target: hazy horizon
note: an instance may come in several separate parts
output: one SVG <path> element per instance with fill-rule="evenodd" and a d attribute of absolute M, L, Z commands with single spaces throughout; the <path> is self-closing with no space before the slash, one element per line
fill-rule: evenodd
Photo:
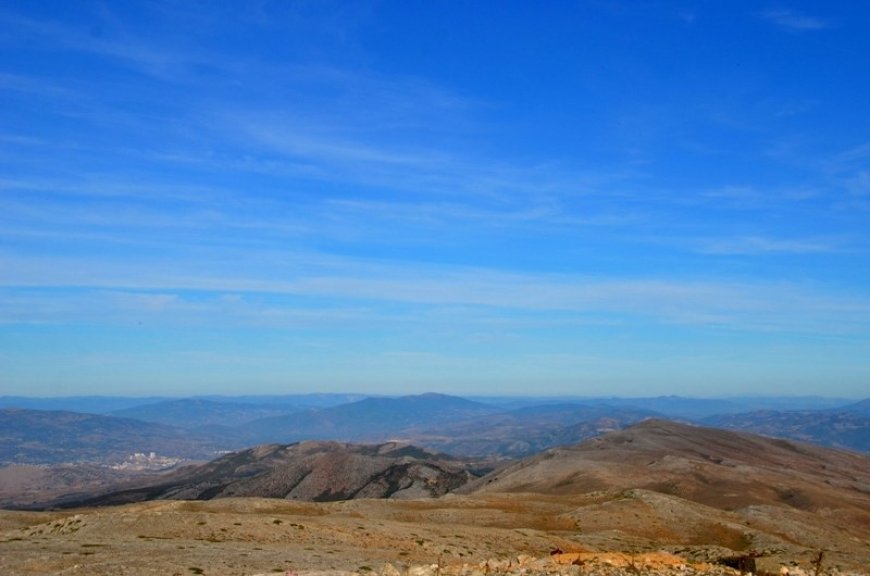
<path fill-rule="evenodd" d="M 0 395 L 49 396 L 110 395 L 132 396 L 261 395 L 365 390 L 383 396 L 435 392 L 463 396 L 787 396 L 866 397 L 870 371 L 870 7 L 854 3 L 742 2 L 703 4 L 675 0 L 641 3 L 593 2 L 447 4 L 406 2 L 4 3 L 0 13 L 0 213 Z"/>
<path fill-rule="evenodd" d="M 344 390 L 339 392 L 326 392 L 310 391 L 278 393 L 228 394 L 213 394 L 209 393 L 191 394 L 138 395 L 122 394 L 97 394 L 51 395 L 1 394 L 0 399 L 19 398 L 38 401 L 43 400 L 96 399 L 141 401 L 160 400 L 219 400 L 322 397 L 381 398 L 392 398 L 415 397 L 430 395 L 441 395 L 479 401 L 522 401 L 587 401 L 665 399 L 671 398 L 690 401 L 779 401 L 821 400 L 834 403 L 841 402 L 851 403 L 869 399 L 869 395 L 844 396 L 817 394 L 785 394 L 781 395 L 755 394 L 698 396 L 665 394 L 655 395 L 590 395 L 517 393 L 513 394 L 447 394 L 442 392 L 430 391 L 391 394 Z"/>

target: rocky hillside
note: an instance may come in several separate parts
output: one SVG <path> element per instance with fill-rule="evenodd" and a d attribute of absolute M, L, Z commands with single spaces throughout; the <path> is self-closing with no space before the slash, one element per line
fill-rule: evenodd
<path fill-rule="evenodd" d="M 727 509 L 734 509 L 755 504 L 782 504 L 805 509 L 818 509 L 828 506 L 838 506 L 858 500 L 866 503 L 870 476 L 870 456 L 755 435 L 651 419 L 622 430 L 572 446 L 551 449 L 521 461 L 481 479 L 463 489 L 507 492 L 568 493 L 617 488 L 641 488 L 678 496 L 704 504 Z"/>
<path fill-rule="evenodd" d="M 404 444 L 357 445 L 334 442 L 308 441 L 289 445 L 265 445 L 227 455 L 203 465 L 187 467 L 162 478 L 157 483 L 114 492 L 75 503 L 79 505 L 105 505 L 164 499 L 203 500 L 230 497 L 260 497 L 321 502 L 365 498 L 424 498 L 440 496 L 463 485 L 474 478 L 469 465 L 458 460 Z"/>
<path fill-rule="evenodd" d="M 600 502 L 591 502 L 566 515 L 585 529 L 594 531 L 619 530 L 631 535 L 631 541 L 645 543 L 700 543 L 723 546 L 732 550 L 762 551 L 773 557 L 792 547 L 789 554 L 807 557 L 815 550 L 828 550 L 846 564 L 859 565 L 870 560 L 866 553 L 870 539 L 870 456 L 753 435 L 650 419 L 632 427 L 573 446 L 552 449 L 492 473 L 458 490 L 470 494 L 511 494 L 523 499 L 535 495 L 551 498 L 600 497 Z"/>

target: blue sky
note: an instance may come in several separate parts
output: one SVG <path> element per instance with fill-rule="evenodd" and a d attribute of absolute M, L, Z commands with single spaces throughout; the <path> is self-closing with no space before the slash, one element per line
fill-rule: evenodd
<path fill-rule="evenodd" d="M 863 398 L 870 381 L 870 8 L 864 2 L 586 2 L 4 2 L 0 7 L 0 394 L 234 394 L 328 391 L 387 393 L 642 395 L 817 394 Z"/>

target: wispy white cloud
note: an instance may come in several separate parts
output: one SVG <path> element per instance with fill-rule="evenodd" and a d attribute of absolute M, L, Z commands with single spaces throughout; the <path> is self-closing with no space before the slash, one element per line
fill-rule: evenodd
<path fill-rule="evenodd" d="M 740 255 L 803 254 L 824 253 L 835 252 L 842 249 L 839 239 L 825 238 L 801 238 L 789 239 L 758 236 L 743 236 L 734 238 L 719 238 L 702 241 L 700 251 L 707 254 Z"/>
<path fill-rule="evenodd" d="M 779 26 L 790 30 L 799 31 L 819 30 L 832 27 L 831 23 L 823 19 L 798 12 L 793 10 L 781 8 L 782 9 L 772 9 L 762 13 L 762 17 Z"/>
<path fill-rule="evenodd" d="M 96 291 L 135 293 L 122 301 L 144 311 L 175 307 L 179 302 L 165 295 L 183 291 L 207 294 L 273 295 L 292 299 L 314 299 L 336 309 L 367 307 L 378 310 L 400 305 L 433 309 L 458 306 L 488 310 L 493 316 L 552 312 L 632 318 L 634 322 L 702 326 L 755 331 L 803 331 L 823 333 L 866 331 L 870 322 L 870 301 L 853 295 L 826 294 L 824 290 L 781 283 L 649 278 L 625 279 L 557 274 L 507 273 L 495 270 L 427 265 L 395 265 L 331 257 L 325 262 L 317 262 L 315 254 L 281 266 L 280 261 L 251 263 L 231 274 L 224 263 L 117 262 L 75 259 L 0 257 L 0 268 L 6 271 L 0 284 L 9 289 L 61 289 L 73 287 Z M 211 305 L 227 310 L 228 302 L 213 301 Z M 272 313 L 280 316 L 283 305 L 277 306 Z M 143 290 L 157 296 L 142 297 Z M 307 307 L 298 301 L 290 307 Z"/>
<path fill-rule="evenodd" d="M 288 124 L 282 127 L 271 122 L 267 125 L 247 127 L 249 134 L 256 140 L 275 150 L 290 156 L 315 159 L 331 165 L 342 164 L 351 164 L 359 166 L 386 165 L 412 166 L 417 168 L 432 167 L 439 163 L 439 159 L 431 155 L 398 150 L 391 150 L 384 146 L 371 143 L 349 141 L 339 137 L 318 137 L 311 128 Z"/>
<path fill-rule="evenodd" d="M 192 329 L 219 326 L 232 329 L 250 327 L 300 329 L 318 328 L 345 329 L 387 320 L 387 316 L 359 306 L 306 306 L 286 300 L 276 302 L 262 296 L 215 292 L 202 292 L 192 293 L 93 288 L 89 289 L 59 290 L 30 288 L 9 290 L 0 288 L 0 325 L 74 325 L 91 323 L 98 316 L 104 325 Z"/>
<path fill-rule="evenodd" d="M 866 198 L 870 197 L 870 170 L 866 171 L 861 171 L 846 179 L 846 184 L 847 190 L 854 196 L 861 198 Z M 866 202 L 862 205 L 866 208 L 868 207 Z M 853 207 L 856 203 L 852 203 Z"/>
<path fill-rule="evenodd" d="M 805 182 L 795 185 L 781 185 L 774 187 L 767 187 L 748 185 L 727 185 L 712 189 L 701 191 L 694 200 L 697 204 L 705 204 L 722 209 L 731 209 L 751 211 L 765 210 L 763 211 L 776 210 L 795 212 L 805 211 L 811 207 L 817 214 L 819 210 L 826 210 L 833 205 L 829 185 L 825 185 L 814 180 L 812 185 Z"/>
<path fill-rule="evenodd" d="M 7 144 L 11 144 L 15 146 L 37 146 L 46 144 L 43 140 L 29 136 L 7 133 L 5 134 L 0 134 L 0 143 Z"/>
<path fill-rule="evenodd" d="M 870 166 L 870 142 L 865 142 L 840 151 L 830 156 L 824 163 L 829 170 L 837 172 L 848 171 L 864 168 Z"/>
<path fill-rule="evenodd" d="M 553 159 L 543 162 L 518 161 L 481 154 L 461 130 L 450 131 L 450 126 L 464 120 L 446 116 L 437 122 L 447 133 L 434 139 L 422 138 L 418 130 L 404 128 L 386 132 L 377 124 L 354 124 L 328 127 L 315 121 L 281 117 L 270 117 L 267 111 L 246 119 L 244 114 L 227 111 L 218 116 L 218 125 L 225 126 L 221 135 L 234 141 L 256 157 L 251 167 L 269 173 L 332 182 L 347 182 L 399 191 L 410 197 L 434 194 L 440 197 L 467 197 L 472 194 L 479 198 L 503 198 L 515 201 L 521 198 L 540 198 L 549 195 L 569 196 L 602 195 L 627 197 L 617 186 L 635 177 L 633 168 L 618 165 L 602 166 L 584 166 Z M 217 164 L 223 160 L 203 159 Z"/>
<path fill-rule="evenodd" d="M 863 214 L 870 210 L 870 152 L 870 143 L 864 142 L 829 155 L 818 162 L 832 189 L 841 193 L 835 197 L 835 207 L 842 212 L 849 212 Z"/>
<path fill-rule="evenodd" d="M 675 15 L 682 21 L 688 25 L 694 25 L 697 19 L 697 14 L 691 11 L 686 10 L 678 13 Z"/>
<path fill-rule="evenodd" d="M 0 73 L 0 89 L 10 92 L 18 93 L 26 96 L 30 98 L 34 98 L 44 99 L 48 97 L 69 99 L 74 98 L 78 99 L 81 98 L 81 94 L 57 81 L 33 76 L 26 76 L 19 74 Z"/>
<path fill-rule="evenodd" d="M 816 100 L 799 100 L 795 101 L 787 101 L 781 104 L 775 112 L 776 116 L 786 118 L 800 116 L 816 108 L 820 103 Z"/>
<path fill-rule="evenodd" d="M 769 195 L 751 186 L 745 185 L 729 185 L 710 190 L 702 193 L 702 196 L 715 200 L 722 200 L 730 202 L 739 207 L 755 207 L 766 203 L 769 199 Z"/>
<path fill-rule="evenodd" d="M 570 210 L 558 198 L 530 198 L 518 204 L 503 204 L 487 205 L 446 201 L 438 202 L 427 200 L 415 202 L 401 202 L 371 201 L 339 198 L 327 200 L 325 204 L 331 213 L 347 214 L 356 219 L 412 223 L 430 227 L 451 226 L 459 224 L 496 228 L 510 228 L 518 231 L 527 226 L 536 228 L 544 227 L 551 233 L 568 230 L 575 231 L 582 227 L 598 227 L 625 226 L 638 221 L 640 216 L 623 208 L 620 212 L 616 209 L 596 208 L 595 212 Z"/>
<path fill-rule="evenodd" d="M 123 161 L 157 162 L 171 169 L 178 168 L 235 175 L 256 174 L 291 180 L 302 188 L 308 182 L 386 189 L 418 198 L 432 193 L 453 199 L 452 206 L 440 212 L 464 213 L 464 220 L 490 221 L 497 211 L 479 210 L 457 198 L 473 195 L 506 200 L 503 214 L 520 223 L 525 215 L 555 224 L 546 207 L 546 196 L 613 192 L 612 184 L 628 178 L 622 166 L 579 166 L 558 161 L 521 161 L 479 153 L 476 141 L 486 142 L 488 136 L 475 119 L 475 109 L 488 105 L 417 76 L 381 76 L 373 72 L 324 64 L 284 62 L 281 66 L 234 55 L 201 53 L 193 43 L 170 42 L 165 46 L 140 40 L 104 12 L 96 20 L 106 20 L 105 31 L 96 35 L 60 22 L 41 22 L 21 16 L 7 16 L 26 36 L 100 57 L 120 59 L 153 75 L 166 87 L 184 81 L 185 74 L 170 67 L 194 68 L 206 64 L 255 100 L 206 97 L 195 87 L 182 95 L 167 116 L 141 118 L 123 103 L 100 97 L 97 102 L 82 104 L 83 122 L 113 129 L 120 125 L 145 140 L 128 145 L 119 140 L 110 153 Z M 150 191 L 125 181 L 123 175 L 93 173 L 91 178 L 74 186 L 61 182 L 55 189 L 89 195 L 154 196 Z M 77 140 L 77 154 L 99 158 L 102 144 Z M 129 222 L 174 217 L 144 212 L 138 216 L 129 211 Z M 565 225 L 589 223 L 590 217 L 561 213 Z M 38 89 L 37 79 L 12 78 L 27 89 Z M 71 177 L 80 178 L 83 169 L 78 162 L 70 161 Z M 215 193 L 211 200 L 222 206 L 231 195 Z M 434 213 L 433 204 L 424 200 L 415 210 Z M 193 13 L 190 17 L 208 19 L 206 14 Z M 247 190 L 235 196 L 258 195 Z M 293 101 L 292 114 L 286 102 Z"/>
<path fill-rule="evenodd" d="M 112 27 L 112 23 L 105 19 L 109 12 L 103 11 L 102 15 L 94 17 L 102 20 L 106 27 L 98 25 L 88 26 L 78 26 L 58 20 L 41 19 L 37 20 L 19 13 L 0 12 L 0 23 L 4 24 L 8 33 L 27 38 L 29 42 L 42 44 L 53 47 L 117 59 L 141 71 L 165 80 L 170 79 L 177 81 L 186 77 L 184 73 L 198 61 L 204 63 L 206 58 L 195 58 L 191 46 L 182 51 L 174 50 L 159 43 L 143 41 L 131 35 L 129 28 Z"/>

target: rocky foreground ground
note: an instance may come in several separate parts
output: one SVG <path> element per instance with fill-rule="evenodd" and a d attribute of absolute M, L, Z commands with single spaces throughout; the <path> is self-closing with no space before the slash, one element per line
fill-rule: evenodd
<path fill-rule="evenodd" d="M 817 576 L 867 575 L 868 540 L 826 529 L 826 550 L 821 571 L 813 569 L 818 547 L 799 546 L 750 527 L 735 541 L 725 521 L 737 526 L 738 514 L 714 516 L 715 510 L 704 508 L 710 524 L 693 524 L 690 516 L 652 516 L 666 507 L 648 508 L 645 499 L 628 498 L 596 504 L 592 496 L 551 498 L 507 495 L 470 498 L 462 497 L 409 501 L 361 500 L 331 503 L 293 502 L 269 499 L 235 498 L 202 502 L 162 501 L 115 507 L 44 512 L 0 511 L 0 572 L 3 576 L 68 575 L 107 576 L 251 576 L 257 574 L 300 576 L 330 575 L 389 576 L 633 576 L 644 574 L 667 576 L 737 576 L 740 566 L 722 562 L 760 553 L 754 567 L 744 566 L 744 572 L 774 575 Z M 778 516 L 774 529 L 791 534 L 813 530 L 801 517 L 790 527 Z M 681 533 L 661 532 L 664 520 L 674 530 L 681 527 Z M 753 525 L 764 520 L 753 515 Z M 598 511 L 606 515 L 597 524 Z"/>
<path fill-rule="evenodd" d="M 631 554 L 614 552 L 555 553 L 549 557 L 540 558 L 524 555 L 508 560 L 490 560 L 473 564 L 466 563 L 417 565 L 405 567 L 387 563 L 378 570 L 368 569 L 357 571 L 283 571 L 284 576 L 546 576 L 731 576 L 746 574 L 789 576 L 820 576 L 825 573 L 834 576 L 847 576 L 863 574 L 859 572 L 826 571 L 820 565 L 809 570 L 796 566 L 778 566 L 774 563 L 765 565 L 762 559 L 735 558 L 740 568 L 714 564 L 690 562 L 680 556 L 666 552 Z M 274 572 L 256 576 L 275 576 Z"/>

